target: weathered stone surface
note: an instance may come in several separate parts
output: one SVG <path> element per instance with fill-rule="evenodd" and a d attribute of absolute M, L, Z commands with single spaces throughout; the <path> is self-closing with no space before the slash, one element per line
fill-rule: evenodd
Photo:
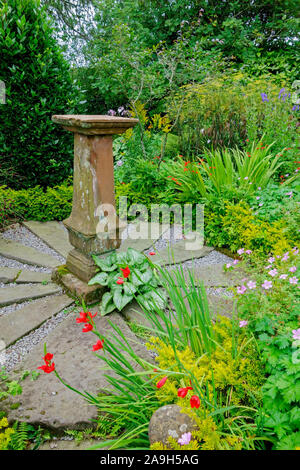
<path fill-rule="evenodd" d="M 185 278 L 187 284 L 190 284 L 190 273 L 192 273 L 195 284 L 199 285 L 202 281 L 206 287 L 227 287 L 232 286 L 239 285 L 242 274 L 235 271 L 235 273 L 228 272 L 224 272 L 222 262 L 217 264 L 209 265 L 203 264 L 199 265 L 195 265 L 193 268 L 184 270 L 184 274 Z"/>
<path fill-rule="evenodd" d="M 101 442 L 96 440 L 97 439 L 83 440 L 79 442 L 75 440 L 69 441 L 71 440 L 61 440 L 57 439 L 57 440 L 48 441 L 40 445 L 38 449 L 40 451 L 47 450 L 45 451 L 58 450 L 82 450 L 80 451 L 89 450 L 103 450 L 107 447 L 103 447 L 100 449 L 90 449 L 95 446 Z"/>
<path fill-rule="evenodd" d="M 90 286 L 86 283 L 71 273 L 60 272 L 60 270 L 55 269 L 52 273 L 52 280 L 61 286 L 68 296 L 75 298 L 81 302 L 84 301 L 86 305 L 89 305 L 99 301 L 103 294 L 105 289 L 101 286 L 97 285 Z"/>
<path fill-rule="evenodd" d="M 181 408 L 177 405 L 165 405 L 157 410 L 152 416 L 149 425 L 148 431 L 150 443 L 151 445 L 157 442 L 161 442 L 165 445 L 168 445 L 168 437 L 170 436 L 178 440 L 184 433 L 191 432 L 195 429 L 196 425 L 194 421 L 189 416 L 184 413 L 181 413 Z"/>
<path fill-rule="evenodd" d="M 23 222 L 23 225 L 40 238 L 50 247 L 66 258 L 70 250 L 73 248 L 68 239 L 68 233 L 60 223 L 56 221 L 43 222 L 33 221 Z"/>
<path fill-rule="evenodd" d="M 154 255 L 150 256 L 152 262 L 163 265 L 177 264 L 186 261 L 190 259 L 199 258 L 205 256 L 211 252 L 215 248 L 206 246 L 200 247 L 197 249 L 192 250 L 186 249 L 186 242 L 187 241 L 183 240 L 176 243 L 169 248 L 165 248 L 161 250 Z"/>
<path fill-rule="evenodd" d="M 130 224 L 129 237 L 123 240 L 120 247 L 117 251 L 126 251 L 130 247 L 131 247 L 139 251 L 144 251 L 150 247 L 168 230 L 169 226 L 166 224 L 153 223 L 143 222 L 138 223 L 134 224 Z"/>
<path fill-rule="evenodd" d="M 64 429 L 81 429 L 95 425 L 90 421 L 97 418 L 97 408 L 87 403 L 81 396 L 70 390 L 61 383 L 53 373 L 49 374 L 42 373 L 35 382 L 28 377 L 22 383 L 23 391 L 22 395 L 12 397 L 1 403 L 1 408 L 7 411 L 9 421 L 25 421 L 36 425 L 40 424 L 58 431 Z M 98 339 L 92 332 L 88 333 L 82 333 L 82 324 L 77 324 L 75 320 L 78 315 L 72 312 L 58 327 L 49 334 L 46 341 L 47 345 L 47 351 L 55 354 L 53 359 L 57 371 L 65 381 L 73 387 L 81 391 L 87 391 L 94 395 L 108 388 L 109 384 L 105 376 L 112 375 L 112 371 L 103 371 L 99 368 L 104 364 L 92 351 L 92 347 Z M 152 363 L 151 357 L 143 345 L 139 343 L 121 316 L 117 314 L 112 314 L 107 317 L 96 316 L 94 320 L 98 331 L 102 332 L 106 337 L 110 334 L 116 336 L 108 321 L 119 327 L 133 348 L 137 355 Z M 44 354 L 44 340 L 39 343 L 18 367 L 18 370 L 34 370 L 41 365 Z M 20 403 L 19 408 L 12 410 L 10 406 L 13 403 Z M 97 309 L 93 308 L 91 313 L 95 313 Z M 100 355 L 106 353 L 99 351 Z"/>
<path fill-rule="evenodd" d="M 43 253 L 31 247 L 25 246 L 19 243 L 4 239 L 3 237 L 0 237 L 0 255 L 4 256 L 11 259 L 14 259 L 23 263 L 26 263 L 31 265 L 35 265 L 43 267 L 54 267 L 58 265 L 59 261 L 55 258 L 48 254 Z"/>
<path fill-rule="evenodd" d="M 14 282 L 18 275 L 20 271 L 20 270 L 16 268 L 2 267 L 0 269 L 0 282 L 3 283 L 10 283 Z"/>
<path fill-rule="evenodd" d="M 0 289 L 0 307 L 8 305 L 15 303 L 20 303 L 27 300 L 32 299 L 36 299 L 44 296 L 53 294 L 57 293 L 61 290 L 57 285 L 53 284 L 43 285 L 37 284 L 33 286 L 19 285 L 12 287 L 4 287 Z"/>
<path fill-rule="evenodd" d="M 54 296 L 31 303 L 6 315 L 0 316 L 0 337 L 5 343 L 8 346 L 31 331 L 37 328 L 48 319 L 73 303 L 72 299 L 65 295 L 57 295 L 59 296 Z"/>
<path fill-rule="evenodd" d="M 46 283 L 51 282 L 51 274 L 49 273 L 37 272 L 26 270 L 22 270 L 15 282 L 18 283 Z"/>
<path fill-rule="evenodd" d="M 4 267 L 0 267 L 0 282 L 5 283 L 14 283 L 12 282 L 21 283 L 36 283 L 51 282 L 51 274 L 47 273 L 31 271 L 27 270 L 21 270 L 16 268 Z"/>

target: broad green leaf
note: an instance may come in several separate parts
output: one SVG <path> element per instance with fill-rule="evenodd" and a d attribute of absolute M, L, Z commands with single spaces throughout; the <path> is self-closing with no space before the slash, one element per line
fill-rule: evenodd
<path fill-rule="evenodd" d="M 97 274 L 88 282 L 88 285 L 101 284 L 99 285 L 105 286 L 107 285 L 108 279 L 108 273 L 104 272 L 101 272 Z"/>
<path fill-rule="evenodd" d="M 101 315 L 103 316 L 111 312 L 115 309 L 115 306 L 113 301 L 113 297 L 111 293 L 109 292 L 105 292 L 102 298 L 101 307 Z"/>
<path fill-rule="evenodd" d="M 114 303 L 119 311 L 120 311 L 133 299 L 133 295 L 122 293 L 124 292 L 120 289 L 118 289 L 114 291 L 113 295 L 113 299 Z"/>

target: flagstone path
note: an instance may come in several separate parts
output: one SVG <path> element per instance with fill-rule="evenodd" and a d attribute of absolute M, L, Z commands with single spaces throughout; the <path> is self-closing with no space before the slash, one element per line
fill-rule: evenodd
<path fill-rule="evenodd" d="M 51 281 L 51 270 L 62 263 L 71 248 L 66 231 L 60 222 L 50 222 L 44 223 L 29 221 L 0 235 L 0 341 L 4 341 L 7 349 L 4 355 L 0 353 L 0 368 L 4 357 L 6 369 L 14 375 L 23 370 L 35 370 L 41 363 L 45 341 L 48 350 L 55 354 L 56 368 L 70 385 L 95 394 L 108 386 L 104 371 L 99 370 L 99 360 L 91 352 L 94 339 L 89 333 L 82 333 L 80 325 L 76 324 L 75 319 L 80 307 L 75 305 L 73 300 L 62 292 L 61 288 Z M 55 430 L 91 427 L 91 420 L 97 417 L 97 408 L 85 403 L 81 397 L 60 384 L 54 374 L 41 374 L 35 382 L 28 377 L 22 383 L 23 391 L 21 395 L 1 403 L 0 408 L 5 407 L 10 420 L 19 420 L 50 427 Z M 167 227 L 161 225 L 156 233 L 143 240 L 124 239 L 119 251 L 125 250 L 130 246 L 149 254 L 149 250 L 154 250 L 156 254 L 149 256 L 153 262 L 163 265 L 168 265 L 168 269 L 175 269 L 177 264 L 183 266 L 187 283 L 189 280 L 189 269 L 195 274 L 196 284 L 203 282 L 207 288 L 209 301 L 213 313 L 230 314 L 232 299 L 221 295 L 225 287 L 237 285 L 237 281 L 229 274 L 223 272 L 223 265 L 230 259 L 209 247 L 199 245 L 196 250 L 186 249 L 185 242 L 180 236 L 172 245 L 172 251 L 168 245 L 168 240 L 162 240 L 161 235 L 166 233 Z M 131 343 L 137 354 L 151 362 L 151 358 L 141 342 L 130 329 L 126 320 L 143 325 L 142 316 L 138 314 L 136 306 L 131 304 L 122 315 L 115 312 L 107 317 L 95 317 L 98 329 L 107 335 L 111 330 L 108 320 L 121 329 Z"/>

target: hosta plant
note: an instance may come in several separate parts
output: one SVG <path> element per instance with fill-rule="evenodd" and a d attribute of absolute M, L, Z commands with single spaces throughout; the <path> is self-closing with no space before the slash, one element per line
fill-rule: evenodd
<path fill-rule="evenodd" d="M 158 287 L 158 276 L 157 278 L 155 267 L 145 255 L 131 248 L 125 252 L 113 252 L 104 258 L 96 255 L 92 256 L 96 264 L 99 268 L 99 272 L 90 280 L 89 285 L 99 284 L 103 286 L 107 286 L 108 290 L 102 297 L 101 306 L 101 314 L 105 315 L 116 309 L 120 311 L 131 301 L 135 298 L 137 301 L 147 305 L 150 309 L 155 304 L 163 308 L 166 303 L 166 297 L 163 290 Z"/>

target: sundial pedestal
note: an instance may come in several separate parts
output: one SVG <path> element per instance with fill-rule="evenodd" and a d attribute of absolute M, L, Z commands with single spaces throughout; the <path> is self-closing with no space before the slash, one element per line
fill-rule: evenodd
<path fill-rule="evenodd" d="M 53 279 L 61 284 L 74 295 L 81 298 L 87 303 L 97 300 L 101 293 L 101 286 L 88 286 L 89 280 L 95 275 L 96 267 L 92 258 L 93 254 L 104 255 L 120 246 L 119 225 L 115 212 L 114 175 L 112 140 L 113 135 L 121 134 L 138 123 L 136 119 L 96 115 L 56 115 L 51 118 L 55 123 L 60 124 L 64 129 L 74 133 L 74 170 L 72 211 L 70 217 L 63 222 L 69 233 L 69 241 L 74 248 L 68 255 L 65 269 L 56 269 L 53 275 Z"/>

